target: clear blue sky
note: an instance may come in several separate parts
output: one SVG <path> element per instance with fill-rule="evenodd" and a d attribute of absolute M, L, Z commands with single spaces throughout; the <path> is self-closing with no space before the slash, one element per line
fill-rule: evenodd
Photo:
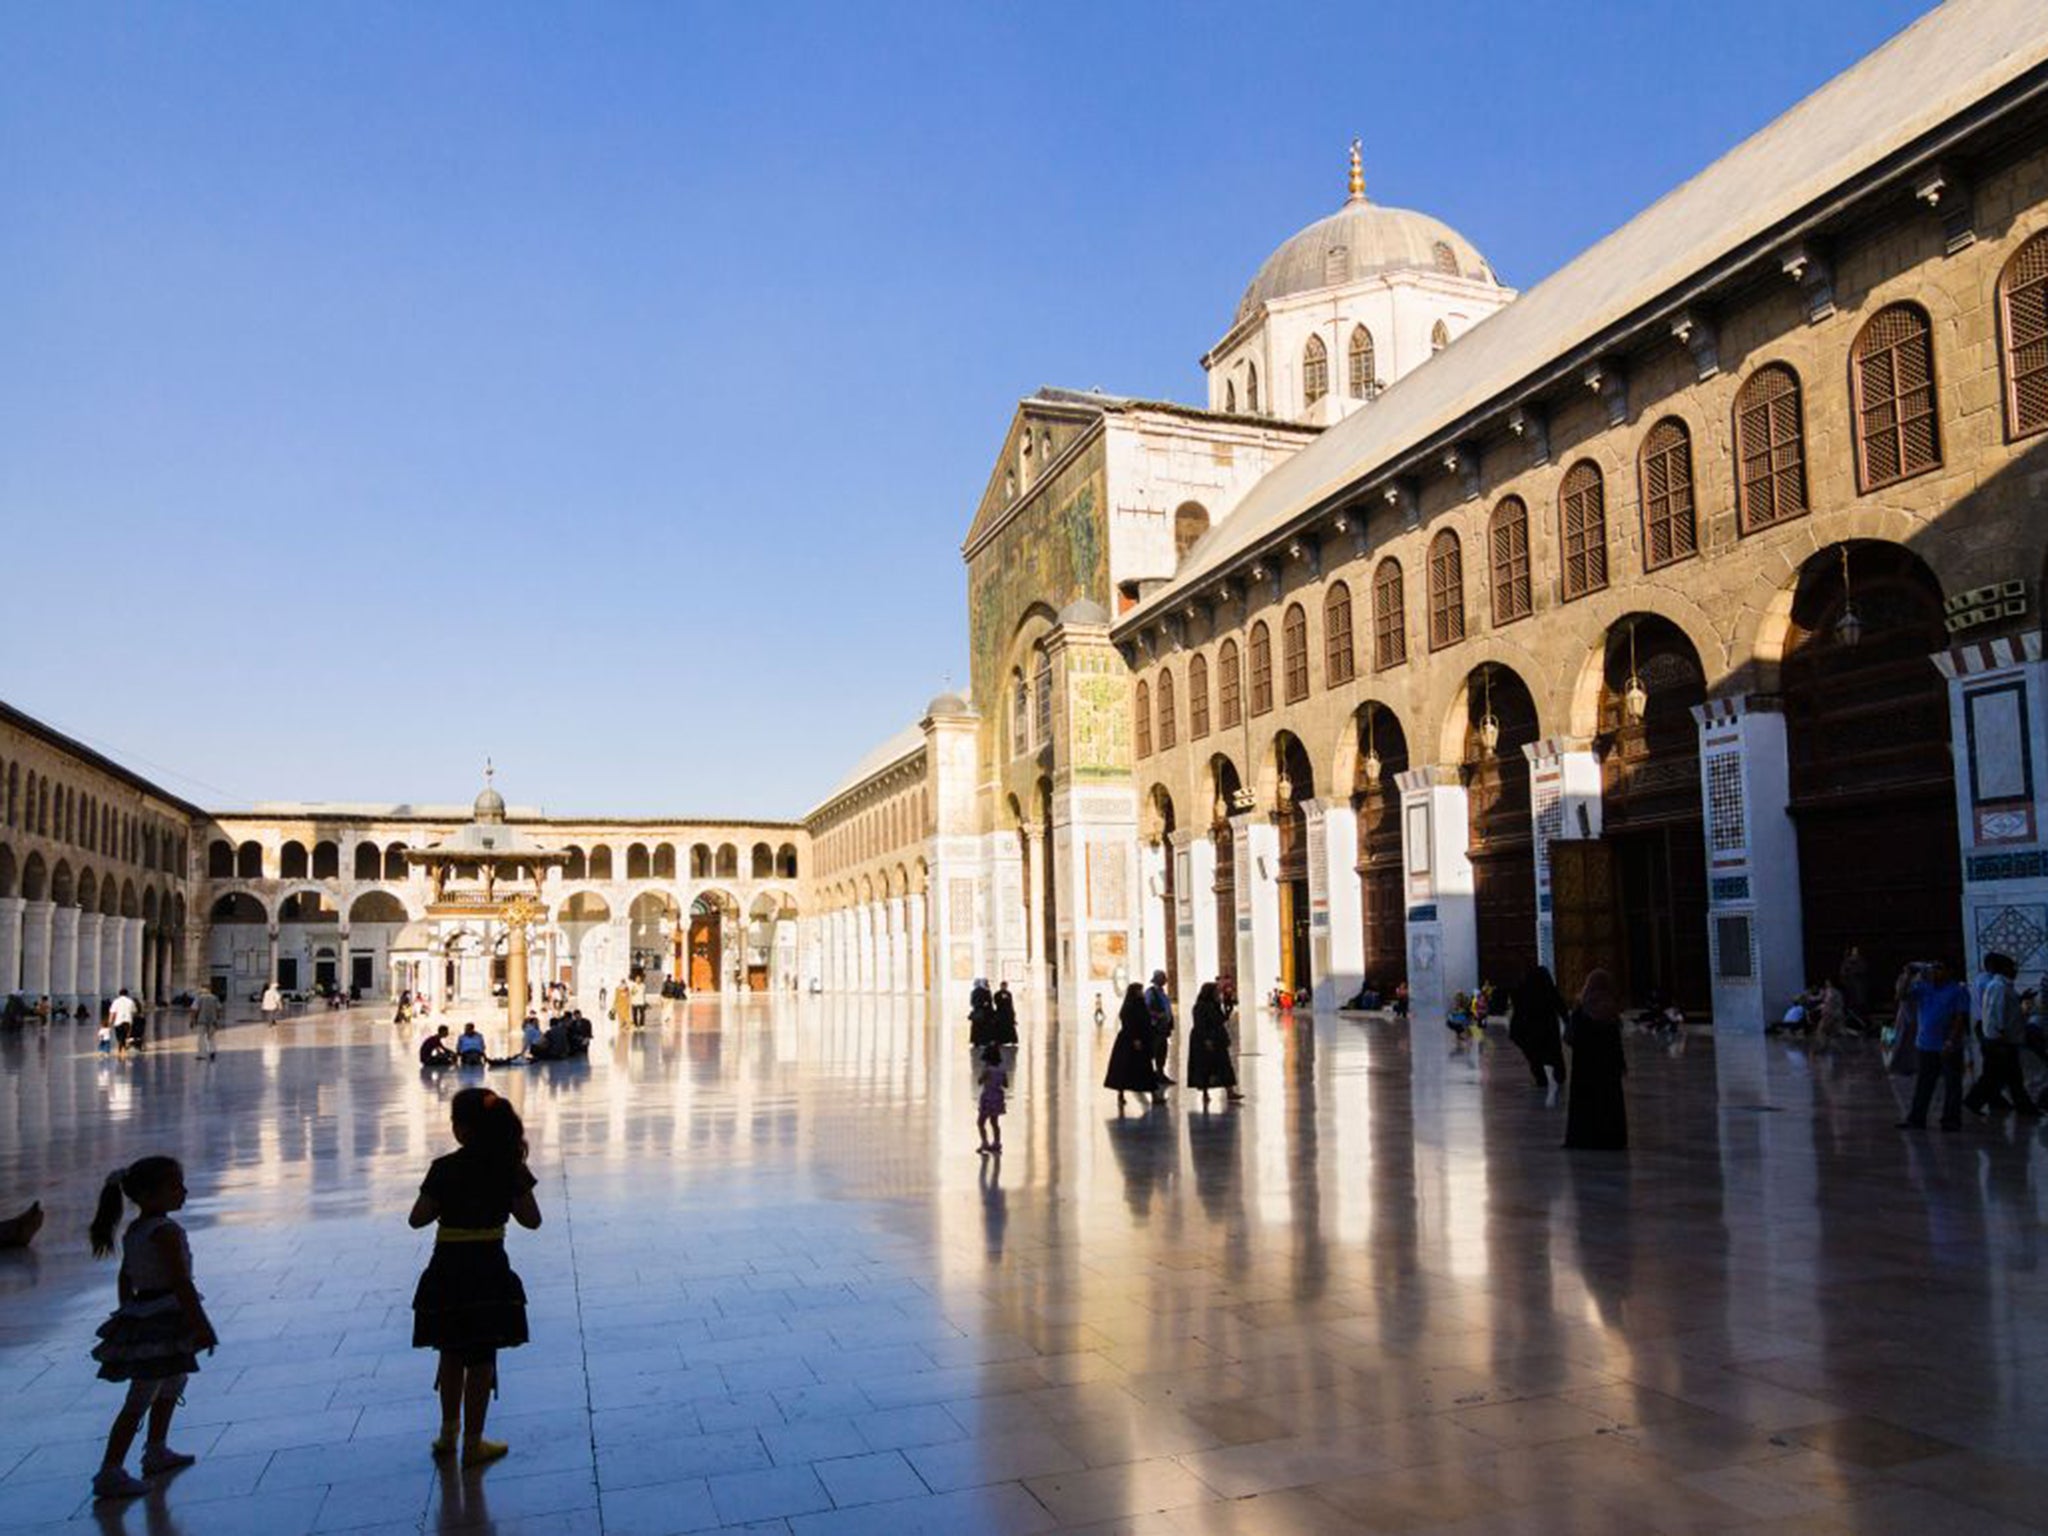
<path fill-rule="evenodd" d="M 958 545 L 1016 399 L 1044 382 L 1200 400 L 1199 354 L 1224 330 L 1249 274 L 1280 240 L 1341 202 L 1347 141 L 1365 139 L 1370 195 L 1449 220 L 1525 288 L 1910 21 L 1922 7 L 1892 0 L 1538 5 L 526 5 L 11 5 L 0 20 L 0 696 L 213 806 L 266 799 L 465 799 L 491 753 L 509 798 L 563 812 L 796 816 L 964 667 L 966 606 Z"/>

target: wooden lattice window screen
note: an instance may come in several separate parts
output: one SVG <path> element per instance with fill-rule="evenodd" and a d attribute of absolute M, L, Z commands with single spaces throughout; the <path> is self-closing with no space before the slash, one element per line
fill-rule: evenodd
<path fill-rule="evenodd" d="M 1389 559 L 1382 561 L 1376 572 L 1374 583 L 1374 670 L 1384 670 L 1401 664 L 1406 660 L 1404 598 L 1402 571 L 1397 561 Z"/>
<path fill-rule="evenodd" d="M 1311 336 L 1304 349 L 1303 366 L 1303 381 L 1306 404 L 1315 404 L 1328 392 L 1328 366 L 1327 349 L 1320 336 Z"/>
<path fill-rule="evenodd" d="M 1140 758 L 1148 757 L 1152 750 L 1151 699 L 1149 685 L 1142 680 L 1137 683 L 1135 693 L 1135 755 Z"/>
<path fill-rule="evenodd" d="M 1350 682 L 1355 677 L 1355 655 L 1353 646 L 1351 597 L 1348 585 L 1340 581 L 1332 584 L 1325 598 L 1326 684 L 1331 687 Z"/>
<path fill-rule="evenodd" d="M 1228 729 L 1240 725 L 1242 717 L 1241 692 L 1241 673 L 1238 647 L 1234 641 L 1225 641 L 1218 654 L 1218 703 L 1220 728 Z"/>
<path fill-rule="evenodd" d="M 1589 461 L 1582 461 L 1567 472 L 1559 493 L 1562 558 L 1562 596 L 1567 602 L 1604 588 L 1607 584 L 1604 483 L 1598 468 Z"/>
<path fill-rule="evenodd" d="M 1352 398 L 1365 399 L 1371 396 L 1375 382 L 1375 346 L 1370 332 L 1362 325 L 1354 328 L 1349 345 L 1349 392 Z"/>
<path fill-rule="evenodd" d="M 1052 672 L 1049 655 L 1042 651 L 1038 655 L 1034 666 L 1035 730 L 1035 741 L 1041 747 L 1051 742 L 1053 717 Z"/>
<path fill-rule="evenodd" d="M 1789 366 L 1770 363 L 1754 372 L 1737 394 L 1735 418 L 1738 467 L 1738 493 L 1743 531 L 1749 532 L 1803 515 L 1808 510 L 1804 465 L 1799 383 Z"/>
<path fill-rule="evenodd" d="M 1689 431 L 1681 421 L 1669 418 L 1657 424 L 1646 437 L 1640 456 L 1640 465 L 1645 569 L 1655 569 L 1697 553 L 1697 530 Z"/>
<path fill-rule="evenodd" d="M 1270 633 L 1268 626 L 1262 621 L 1254 625 L 1249 636 L 1250 700 L 1251 713 L 1255 716 L 1269 712 L 1273 706 L 1273 680 Z"/>
<path fill-rule="evenodd" d="M 1941 459 L 1937 424 L 1931 329 L 1926 313 L 1912 304 L 1893 304 L 1879 311 L 1859 334 L 1853 352 L 1852 374 L 1858 425 L 1858 447 L 1864 491 L 1877 489 L 1939 466 Z"/>
<path fill-rule="evenodd" d="M 1533 602 L 1529 541 L 1529 522 L 1526 504 L 1518 497 L 1509 496 L 1498 504 L 1489 522 L 1489 550 L 1493 622 L 1497 626 L 1529 616 Z"/>
<path fill-rule="evenodd" d="M 2001 313 L 2006 384 L 2008 433 L 2015 437 L 2048 430 L 2048 232 L 2031 237 L 2010 260 L 2001 282 Z"/>
<path fill-rule="evenodd" d="M 1190 661 L 1188 677 L 1190 735 L 1192 739 L 1200 739 L 1209 735 L 1210 721 L 1208 662 L 1205 656 L 1197 654 Z"/>
<path fill-rule="evenodd" d="M 1177 742 L 1176 700 L 1172 673 L 1162 668 L 1157 680 L 1157 744 L 1161 752 L 1174 747 Z"/>
<path fill-rule="evenodd" d="M 1291 703 L 1305 700 L 1309 691 L 1309 670 L 1307 624 L 1303 606 L 1298 603 L 1289 606 L 1283 620 L 1283 650 L 1285 699 Z"/>
<path fill-rule="evenodd" d="M 1461 545 L 1455 533 L 1447 529 L 1436 534 L 1429 549 L 1429 640 L 1432 651 L 1463 641 L 1465 634 L 1464 598 Z"/>

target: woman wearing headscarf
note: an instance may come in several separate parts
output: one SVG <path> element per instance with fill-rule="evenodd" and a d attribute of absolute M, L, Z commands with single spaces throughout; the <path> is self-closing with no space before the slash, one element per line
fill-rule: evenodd
<path fill-rule="evenodd" d="M 1538 964 L 1532 966 L 1513 994 L 1509 1036 L 1524 1056 L 1537 1087 L 1549 1088 L 1553 1072 L 1557 1086 L 1565 1084 L 1567 1073 L 1560 1031 L 1567 1005 L 1548 968 Z"/>
<path fill-rule="evenodd" d="M 1626 1067 L 1622 1044 L 1620 1004 L 1614 980 L 1606 970 L 1592 970 L 1571 1013 L 1568 1032 L 1573 1055 L 1565 1147 L 1571 1149 L 1626 1150 L 1628 1143 L 1623 1079 Z"/>
<path fill-rule="evenodd" d="M 1202 984 L 1193 1007 L 1191 1029 L 1187 1045 L 1186 1086 L 1201 1092 L 1205 1109 L 1211 1089 L 1223 1089 L 1230 1101 L 1242 1101 L 1231 1055 L 1231 1044 L 1224 1010 L 1215 982 Z"/>
<path fill-rule="evenodd" d="M 1128 986 L 1118 1017 L 1118 1033 L 1113 1044 L 1103 1085 L 1117 1092 L 1119 1110 L 1124 1108 L 1124 1096 L 1127 1092 L 1152 1093 L 1157 1103 L 1165 1101 L 1151 1057 L 1151 1021 L 1140 984 L 1133 983 Z"/>

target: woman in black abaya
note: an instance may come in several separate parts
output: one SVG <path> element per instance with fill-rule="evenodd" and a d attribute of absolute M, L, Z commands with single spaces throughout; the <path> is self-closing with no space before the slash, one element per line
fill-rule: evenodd
<path fill-rule="evenodd" d="M 1151 1021 L 1140 984 L 1132 983 L 1128 988 L 1118 1016 L 1118 1033 L 1113 1044 L 1103 1085 L 1118 1092 L 1118 1109 L 1124 1108 L 1124 1096 L 1127 1092 L 1152 1093 L 1162 1102 L 1157 1074 L 1152 1061 Z"/>
<path fill-rule="evenodd" d="M 1593 1150 L 1626 1150 L 1628 1138 L 1623 1078 L 1627 1069 L 1622 1045 L 1620 1004 L 1613 977 L 1603 969 L 1590 972 L 1570 1018 L 1567 1035 L 1573 1054 L 1565 1148 Z"/>

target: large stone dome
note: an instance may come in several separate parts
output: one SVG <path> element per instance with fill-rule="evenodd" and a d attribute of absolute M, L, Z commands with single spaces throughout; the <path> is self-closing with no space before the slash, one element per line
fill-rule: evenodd
<path fill-rule="evenodd" d="M 1419 212 L 1373 204 L 1359 190 L 1338 211 L 1306 227 L 1282 244 L 1263 264 L 1245 292 L 1236 316 L 1240 322 L 1270 300 L 1352 281 L 1376 273 L 1404 269 L 1436 272 L 1498 284 L 1490 267 L 1470 241 L 1438 219 Z"/>

